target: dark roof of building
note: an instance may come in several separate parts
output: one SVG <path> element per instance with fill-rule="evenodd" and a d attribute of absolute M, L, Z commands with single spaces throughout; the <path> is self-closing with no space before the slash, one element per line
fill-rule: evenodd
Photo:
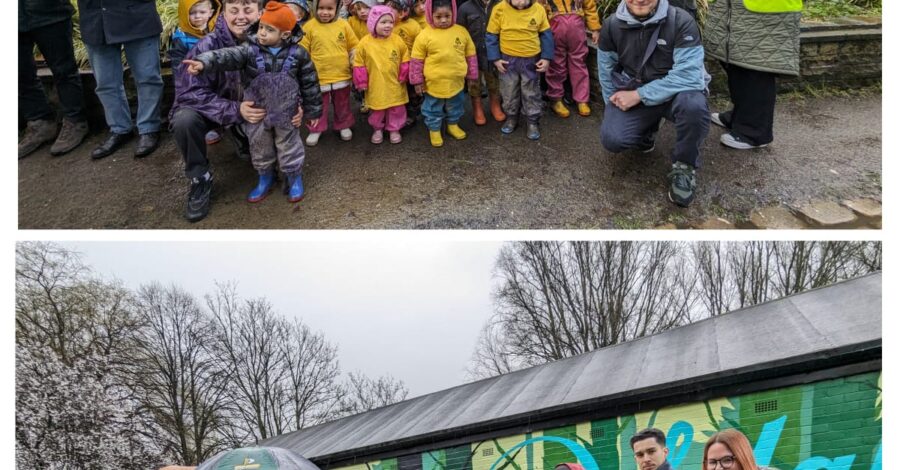
<path fill-rule="evenodd" d="M 589 414 L 618 403 L 684 393 L 698 394 L 709 387 L 813 371 L 873 359 L 881 362 L 882 275 L 878 273 L 749 307 L 674 329 L 573 357 L 432 393 L 367 412 L 267 439 L 262 444 L 289 448 L 324 466 L 399 452 L 414 447 L 444 447 L 448 440 L 506 429 L 578 412 Z"/>

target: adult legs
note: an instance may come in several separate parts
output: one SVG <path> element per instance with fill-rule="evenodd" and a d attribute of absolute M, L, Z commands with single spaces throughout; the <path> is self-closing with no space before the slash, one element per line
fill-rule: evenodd
<path fill-rule="evenodd" d="M 734 106 L 733 110 L 725 113 L 720 113 L 720 118 L 731 129 L 732 133 L 753 145 L 761 145 L 770 143 L 773 139 L 774 112 L 776 97 L 776 75 L 766 72 L 762 72 L 748 69 L 731 64 L 723 64 L 727 74 L 730 97 Z"/>
<path fill-rule="evenodd" d="M 163 81 L 161 77 L 159 50 L 159 36 L 155 35 L 150 37 L 129 41 L 123 44 L 126 57 L 136 84 L 138 99 L 137 116 L 137 126 L 139 134 L 155 133 L 159 131 L 161 122 L 160 111 L 161 98 L 163 93 Z"/>
<path fill-rule="evenodd" d="M 19 64 L 18 77 L 18 109 L 26 121 L 49 120 L 53 119 L 53 112 L 50 106 L 41 83 L 37 76 L 37 71 L 33 56 L 33 50 L 35 42 L 32 32 L 19 32 L 18 37 L 18 60 Z"/>
<path fill-rule="evenodd" d="M 171 127 L 176 144 L 182 156 L 185 167 L 185 173 L 188 178 L 198 178 L 205 175 L 209 172 L 209 162 L 207 158 L 207 146 L 205 142 L 205 134 L 211 129 L 216 128 L 217 124 L 209 120 L 190 108 L 179 108 L 172 118 Z"/>
<path fill-rule="evenodd" d="M 639 150 L 646 149 L 652 146 L 652 136 L 656 131 L 660 120 L 666 112 L 666 105 L 652 106 L 637 105 L 627 111 L 623 111 L 615 106 L 608 104 L 605 108 L 603 120 L 601 124 L 601 143 L 609 152 L 618 153 L 630 150 Z"/>
<path fill-rule="evenodd" d="M 69 120 L 79 122 L 85 121 L 83 93 L 81 80 L 75 60 L 72 35 L 72 20 L 70 19 L 39 28 L 31 32 L 33 38 L 46 61 L 52 73 L 55 86 L 57 90 L 63 114 Z"/>
<path fill-rule="evenodd" d="M 114 134 L 123 134 L 130 133 L 134 128 L 125 92 L 123 81 L 123 69 L 121 59 L 121 43 L 112 45 L 86 45 L 90 62 L 96 82 L 96 87 L 95 91 L 103 106 L 107 125 Z"/>
<path fill-rule="evenodd" d="M 708 133 L 710 124 L 709 112 L 706 95 L 699 91 L 687 91 L 676 94 L 667 107 L 666 117 L 674 122 L 676 130 L 676 143 L 671 158 L 673 163 L 681 162 L 696 168 L 700 167 L 700 148 Z"/>

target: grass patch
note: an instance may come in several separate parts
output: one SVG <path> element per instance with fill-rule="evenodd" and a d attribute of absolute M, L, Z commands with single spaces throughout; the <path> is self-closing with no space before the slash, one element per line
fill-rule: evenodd
<path fill-rule="evenodd" d="M 854 97 L 859 98 L 863 98 L 875 96 L 882 94 L 882 85 L 880 81 L 876 83 L 868 86 L 853 88 L 845 88 L 837 86 L 827 85 L 806 85 L 804 88 L 779 94 L 776 100 L 790 103 L 804 100 L 812 98 L 834 98 L 838 97 L 847 98 Z"/>
<path fill-rule="evenodd" d="M 645 223 L 638 219 L 632 216 L 616 215 L 612 219 L 613 224 L 617 229 L 622 230 L 639 230 L 645 228 Z"/>
<path fill-rule="evenodd" d="M 819 21 L 834 18 L 849 16 L 881 16 L 882 10 L 881 0 L 808 0 L 804 2 L 804 7 L 802 15 L 804 19 Z"/>

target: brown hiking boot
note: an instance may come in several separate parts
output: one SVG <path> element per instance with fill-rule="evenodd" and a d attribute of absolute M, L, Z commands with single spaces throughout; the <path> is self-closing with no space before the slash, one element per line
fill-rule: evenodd
<path fill-rule="evenodd" d="M 32 153 L 45 143 L 52 141 L 56 135 L 57 126 L 54 120 L 41 120 L 27 121 L 27 126 L 23 136 L 18 145 L 18 158 L 21 159 Z"/>
<path fill-rule="evenodd" d="M 50 150 L 51 155 L 58 156 L 65 154 L 77 147 L 84 139 L 88 133 L 88 125 L 86 121 L 74 121 L 67 119 L 63 119 L 60 132 Z"/>

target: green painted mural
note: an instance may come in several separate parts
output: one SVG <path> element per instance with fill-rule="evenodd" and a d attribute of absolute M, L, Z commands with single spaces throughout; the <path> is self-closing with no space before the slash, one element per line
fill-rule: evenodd
<path fill-rule="evenodd" d="M 882 400 L 880 371 L 809 384 L 667 407 L 658 410 L 575 424 L 531 433 L 488 440 L 455 447 L 424 452 L 420 459 L 407 456 L 340 468 L 334 470 L 553 470 L 558 463 L 578 462 L 587 470 L 637 470 L 630 451 L 629 439 L 638 429 L 656 427 L 666 432 L 670 463 L 675 470 L 700 470 L 703 448 L 709 436 L 721 429 L 735 428 L 743 432 L 753 444 L 758 463 L 783 470 L 881 470 L 881 410 Z"/>

